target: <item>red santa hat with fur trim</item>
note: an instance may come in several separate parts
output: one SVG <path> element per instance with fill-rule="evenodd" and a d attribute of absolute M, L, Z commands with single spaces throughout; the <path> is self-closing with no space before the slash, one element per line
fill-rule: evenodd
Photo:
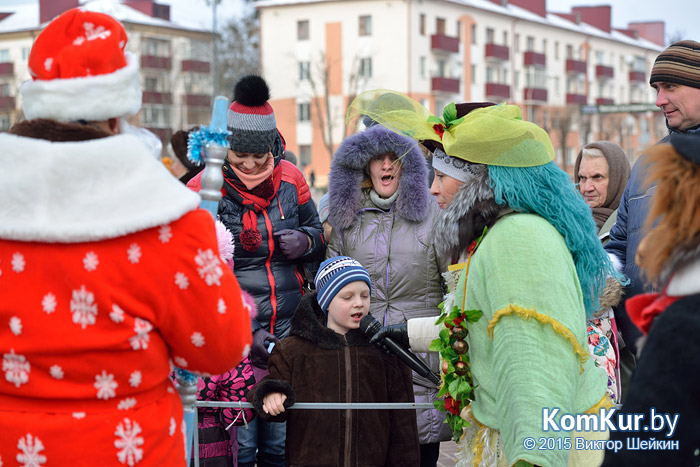
<path fill-rule="evenodd" d="M 67 11 L 50 22 L 37 38 L 31 50 L 28 66 L 33 80 L 22 83 L 21 90 L 23 109 L 27 119 L 46 118 L 66 122 L 80 120 L 99 121 L 132 115 L 139 111 L 142 97 L 136 55 L 124 51 L 128 37 L 121 23 L 109 15 L 75 8 Z"/>

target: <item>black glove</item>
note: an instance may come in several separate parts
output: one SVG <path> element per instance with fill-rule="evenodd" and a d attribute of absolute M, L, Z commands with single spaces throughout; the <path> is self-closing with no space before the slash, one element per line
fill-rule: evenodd
<path fill-rule="evenodd" d="M 269 357 L 268 346 L 270 342 L 278 343 L 279 339 L 269 332 L 262 328 L 260 328 L 253 333 L 253 340 L 249 356 L 252 364 L 254 366 L 261 369 L 267 369 L 267 364 Z"/>
<path fill-rule="evenodd" d="M 379 347 L 386 353 L 391 354 L 392 352 L 384 344 L 384 339 L 388 337 L 389 338 L 406 349 L 410 349 L 409 338 L 407 328 L 407 323 L 402 323 L 400 324 L 390 325 L 382 328 L 373 335 L 370 339 L 370 343 Z"/>

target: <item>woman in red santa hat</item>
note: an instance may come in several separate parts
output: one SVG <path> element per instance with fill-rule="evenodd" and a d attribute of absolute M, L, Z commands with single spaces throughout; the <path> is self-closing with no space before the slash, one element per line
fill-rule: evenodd
<path fill-rule="evenodd" d="M 198 210 L 199 198 L 170 175 L 140 138 L 123 132 L 127 128 L 120 118 L 137 113 L 141 103 L 137 58 L 124 50 L 128 38 L 121 24 L 108 15 L 73 9 L 54 19 L 36 39 L 28 61 L 32 79 L 20 88 L 27 121 L 15 125 L 8 134 L 0 135 L 0 200 L 0 323 L 0 353 L 3 362 L 0 389 L 0 466 L 16 462 L 26 466 L 185 465 L 182 406 L 168 378 L 172 363 L 191 371 L 217 375 L 233 367 L 247 354 L 251 338 L 249 319 L 242 305 L 240 288 L 233 274 L 219 258 L 213 219 L 207 212 Z"/>

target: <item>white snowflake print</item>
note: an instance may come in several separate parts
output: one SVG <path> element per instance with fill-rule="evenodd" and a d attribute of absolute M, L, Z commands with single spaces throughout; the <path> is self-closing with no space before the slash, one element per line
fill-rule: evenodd
<path fill-rule="evenodd" d="M 199 332 L 194 332 L 191 336 L 191 340 L 192 344 L 196 347 L 203 347 L 205 344 L 205 340 L 203 335 Z"/>
<path fill-rule="evenodd" d="M 136 335 L 130 338 L 129 341 L 131 345 L 133 350 L 146 349 L 148 348 L 148 344 L 150 339 L 149 332 L 153 329 L 153 325 L 149 321 L 136 317 L 134 323 L 134 331 Z"/>
<path fill-rule="evenodd" d="M 49 371 L 51 376 L 55 379 L 59 380 L 64 378 L 64 373 L 62 367 L 56 364 L 55 364 L 51 366 Z"/>
<path fill-rule="evenodd" d="M 243 350 L 242 357 L 244 358 L 248 356 L 250 352 L 251 348 L 252 347 L 248 344 L 247 343 Z"/>
<path fill-rule="evenodd" d="M 169 436 L 171 436 L 172 437 L 175 433 L 176 427 L 177 429 L 177 424 L 174 418 L 172 417 L 171 416 L 169 427 Z"/>
<path fill-rule="evenodd" d="M 107 374 L 104 369 L 100 375 L 96 375 L 95 380 L 94 386 L 97 390 L 97 398 L 107 400 L 116 396 L 115 390 L 119 384 L 114 380 L 114 374 Z"/>
<path fill-rule="evenodd" d="M 119 461 L 123 464 L 133 466 L 143 458 L 143 449 L 138 446 L 144 445 L 144 438 L 139 435 L 142 431 L 138 423 L 134 422 L 128 418 L 124 418 L 122 423 L 118 424 L 114 433 L 117 438 L 114 442 L 114 446 L 118 449 L 117 456 Z"/>
<path fill-rule="evenodd" d="M 164 225 L 166 226 L 161 226 L 158 231 L 158 239 L 163 243 L 168 243 L 172 237 L 172 230 L 170 226 L 168 225 Z"/>
<path fill-rule="evenodd" d="M 14 316 L 10 318 L 9 325 L 12 332 L 15 336 L 19 336 L 21 334 L 22 330 L 22 323 L 20 318 L 15 316 Z"/>
<path fill-rule="evenodd" d="M 173 360 L 178 367 L 182 368 L 186 368 L 188 365 L 188 364 L 187 360 L 181 357 L 177 356 L 176 355 L 173 359 Z"/>
<path fill-rule="evenodd" d="M 96 270 L 99 263 L 98 255 L 91 251 L 86 254 L 86 256 L 82 259 L 85 270 L 89 272 Z"/>
<path fill-rule="evenodd" d="M 204 279 L 208 286 L 214 285 L 220 285 L 220 279 L 223 274 L 222 264 L 220 260 L 210 248 L 205 251 L 198 249 L 198 253 L 194 259 L 198 266 L 198 271 L 201 278 Z"/>
<path fill-rule="evenodd" d="M 10 354 L 3 354 L 3 361 L 2 368 L 5 373 L 5 379 L 9 382 L 15 384 L 17 388 L 22 384 L 27 383 L 31 367 L 24 355 L 15 354 L 13 349 L 10 349 Z"/>
<path fill-rule="evenodd" d="M 221 297 L 218 302 L 218 312 L 221 314 L 225 314 L 227 308 L 225 303 L 223 299 Z"/>
<path fill-rule="evenodd" d="M 142 380 L 142 374 L 140 371 L 136 370 L 130 374 L 129 381 L 130 386 L 134 387 L 138 387 L 141 384 Z"/>
<path fill-rule="evenodd" d="M 57 304 L 55 295 L 51 293 L 47 293 L 43 298 L 41 303 L 44 313 L 50 314 L 54 312 L 56 308 Z"/>
<path fill-rule="evenodd" d="M 46 71 L 50 71 L 52 66 L 53 60 L 53 58 L 49 57 L 44 62 L 44 67 Z"/>
<path fill-rule="evenodd" d="M 92 41 L 98 39 L 106 39 L 111 35 L 111 31 L 102 26 L 95 27 L 94 23 L 86 22 L 82 25 L 85 31 L 85 37 L 81 36 L 77 37 L 73 40 L 73 45 L 80 46 L 86 41 Z"/>
<path fill-rule="evenodd" d="M 26 263 L 24 257 L 21 253 L 17 252 L 13 254 L 11 262 L 13 272 L 19 273 L 23 272 L 26 265 Z"/>
<path fill-rule="evenodd" d="M 132 243 L 127 251 L 127 255 L 129 260 L 132 264 L 135 264 L 139 262 L 142 255 L 141 249 L 139 245 L 136 243 Z"/>
<path fill-rule="evenodd" d="M 189 281 L 187 277 L 184 273 L 178 271 L 175 275 L 175 284 L 182 290 L 183 290 L 187 289 L 189 285 Z"/>
<path fill-rule="evenodd" d="M 118 323 L 120 323 L 124 321 L 124 312 L 118 305 L 114 304 L 113 303 L 112 310 L 109 315 L 113 322 Z"/>
<path fill-rule="evenodd" d="M 86 414 L 85 412 L 73 412 L 72 415 L 76 420 L 80 420 L 84 418 L 85 418 Z"/>
<path fill-rule="evenodd" d="M 44 450 L 44 446 L 42 442 L 38 437 L 34 437 L 29 433 L 24 437 L 19 439 L 17 446 L 18 449 L 22 451 L 22 454 L 17 454 L 16 458 L 17 462 L 22 463 L 22 467 L 40 467 L 45 464 L 47 460 L 46 456 L 39 453 Z"/>
<path fill-rule="evenodd" d="M 129 397 L 129 398 L 122 399 L 119 403 L 117 407 L 118 410 L 127 410 L 132 408 L 137 404 L 137 400 L 133 397 Z"/>
<path fill-rule="evenodd" d="M 72 319 L 73 323 L 80 324 L 83 330 L 89 325 L 94 325 L 96 320 L 97 310 L 97 306 L 94 302 L 94 294 L 86 290 L 84 284 L 80 290 L 73 290 L 72 294 L 72 298 L 70 302 L 70 307 L 72 314 Z"/>

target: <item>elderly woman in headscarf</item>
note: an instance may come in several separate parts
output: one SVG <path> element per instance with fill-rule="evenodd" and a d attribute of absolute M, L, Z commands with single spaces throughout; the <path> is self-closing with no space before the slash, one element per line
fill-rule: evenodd
<path fill-rule="evenodd" d="M 581 149 L 575 162 L 574 173 L 574 180 L 587 204 L 591 207 L 601 241 L 607 243 L 609 230 L 615 222 L 617 209 L 631 171 L 630 163 L 622 148 L 613 142 L 603 141 L 596 141 L 588 144 Z"/>
<path fill-rule="evenodd" d="M 631 171 L 629 160 L 620 146 L 612 142 L 604 141 L 596 141 L 588 144 L 581 149 L 576 160 L 574 170 L 574 179 L 584 200 L 591 208 L 601 242 L 605 244 L 609 239 L 609 230 L 615 222 L 619 203 Z M 614 402 L 620 402 L 622 394 L 622 382 L 626 386 L 629 377 L 628 373 L 633 369 L 634 359 L 624 346 L 624 342 L 618 342 L 617 324 L 612 308 L 618 305 L 622 297 L 622 289 L 617 281 L 609 280 L 600 299 L 600 309 L 588 322 L 588 342 L 591 355 L 597 366 L 604 368 L 608 376 L 608 392 Z M 625 367 L 631 366 L 622 379 L 620 374 L 621 352 L 621 344 L 623 358 L 626 362 Z"/>

